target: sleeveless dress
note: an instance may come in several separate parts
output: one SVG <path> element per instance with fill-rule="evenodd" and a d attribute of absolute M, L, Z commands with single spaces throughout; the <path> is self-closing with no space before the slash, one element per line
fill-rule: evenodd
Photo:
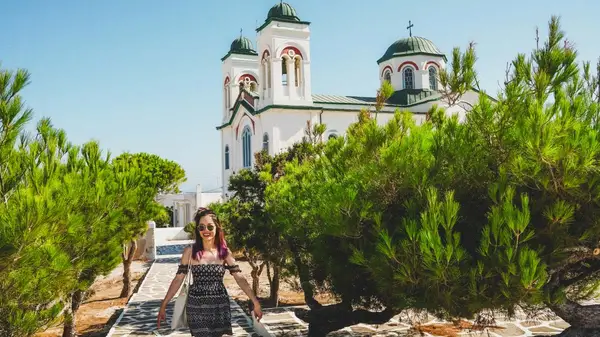
<path fill-rule="evenodd" d="M 193 284 L 189 287 L 188 299 L 186 310 L 188 325 L 192 336 L 197 337 L 220 337 L 224 335 L 232 335 L 230 300 L 228 293 L 223 282 L 224 273 L 228 269 L 231 273 L 240 272 L 239 266 L 235 265 L 230 267 L 223 264 L 199 264 L 190 266 L 193 278 Z M 180 265 L 177 273 L 187 273 L 189 265 Z"/>

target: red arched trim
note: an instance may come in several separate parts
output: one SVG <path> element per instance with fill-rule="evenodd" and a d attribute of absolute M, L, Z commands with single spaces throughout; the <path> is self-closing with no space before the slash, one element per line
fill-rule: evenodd
<path fill-rule="evenodd" d="M 287 47 L 282 50 L 281 55 L 282 57 L 284 54 L 288 54 L 288 51 L 292 50 L 293 51 L 295 55 L 294 56 L 298 55 L 302 58 L 303 58 L 302 54 L 298 48 L 290 46 L 291 47 Z"/>
<path fill-rule="evenodd" d="M 393 73 L 393 70 L 391 66 L 389 65 L 388 65 L 385 67 L 384 68 L 381 73 L 381 77 L 383 77 L 387 69 L 388 71 L 389 69 L 390 73 Z"/>
<path fill-rule="evenodd" d="M 224 84 L 225 85 L 227 85 L 230 81 L 230 79 L 228 75 L 225 79 Z"/>
<path fill-rule="evenodd" d="M 241 125 L 244 118 L 244 117 L 248 117 L 251 123 L 253 135 L 256 135 L 255 125 L 255 121 L 247 114 L 249 113 L 244 112 L 244 113 L 240 119 L 240 121 L 238 124 L 236 128 L 236 140 L 239 139 L 239 130 Z"/>
<path fill-rule="evenodd" d="M 239 82 L 243 81 L 247 78 L 251 81 L 255 82 L 256 84 L 257 82 L 254 76 L 250 74 L 245 74 L 240 76 Z"/>
<path fill-rule="evenodd" d="M 262 55 L 261 59 L 265 59 L 265 58 L 270 56 L 270 53 L 266 48 L 262 54 Z"/>
<path fill-rule="evenodd" d="M 415 70 L 419 70 L 419 69 L 416 63 L 412 61 L 405 61 L 399 66 L 397 71 L 400 71 L 403 67 L 407 65 L 411 65 Z"/>
<path fill-rule="evenodd" d="M 440 66 L 437 62 L 433 61 L 428 61 L 425 66 L 425 69 L 428 69 L 429 66 L 432 65 L 436 67 L 438 71 L 440 68 Z"/>

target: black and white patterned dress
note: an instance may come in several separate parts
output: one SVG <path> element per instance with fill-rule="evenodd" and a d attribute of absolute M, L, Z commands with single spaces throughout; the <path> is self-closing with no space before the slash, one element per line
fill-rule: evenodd
<path fill-rule="evenodd" d="M 189 287 L 188 300 L 186 310 L 189 328 L 193 337 L 220 337 L 224 335 L 232 335 L 230 300 L 223 281 L 224 274 L 227 268 L 232 273 L 239 272 L 239 266 L 235 266 L 229 267 L 222 264 L 199 264 L 195 265 L 191 265 L 191 269 L 193 277 L 193 284 Z M 188 265 L 180 265 L 177 273 L 187 273 Z"/>

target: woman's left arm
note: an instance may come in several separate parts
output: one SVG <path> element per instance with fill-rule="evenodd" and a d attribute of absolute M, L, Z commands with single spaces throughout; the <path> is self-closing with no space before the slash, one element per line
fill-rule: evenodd
<path fill-rule="evenodd" d="M 260 304 L 257 297 L 254 293 L 246 279 L 242 273 L 233 256 L 230 250 L 228 250 L 228 254 L 225 260 L 228 269 L 238 285 L 251 300 L 254 305 L 254 312 L 258 320 L 262 317 L 262 313 Z"/>

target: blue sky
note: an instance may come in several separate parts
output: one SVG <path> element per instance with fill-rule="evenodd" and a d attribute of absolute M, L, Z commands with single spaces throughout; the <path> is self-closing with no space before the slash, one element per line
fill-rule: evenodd
<path fill-rule="evenodd" d="M 220 58 L 225 55 L 232 40 L 239 36 L 240 29 L 255 42 L 255 28 L 263 22 L 269 9 L 279 0 L 24 0 L 18 1 L 0 0 L 0 60 L 4 69 L 27 68 L 32 74 L 32 83 L 23 93 L 28 106 L 34 108 L 36 120 L 43 116 L 50 117 L 55 126 L 65 129 L 71 141 L 79 144 L 94 138 L 116 155 L 124 151 L 154 153 L 180 163 L 187 172 L 188 181 L 182 186 L 184 190 L 194 190 L 196 184 L 202 184 L 205 190 L 220 186 L 220 139 L 215 127 L 220 123 L 222 107 L 221 91 L 222 79 Z M 560 15 L 569 40 L 575 43 L 582 60 L 596 60 L 600 55 L 600 19 L 600 3 L 596 0 L 447 1 L 353 0 L 289 0 L 301 19 L 311 22 L 311 58 L 313 94 L 373 95 L 378 87 L 377 60 L 391 43 L 408 35 L 406 28 L 410 19 L 414 25 L 413 35 L 429 38 L 448 56 L 454 46 L 465 47 L 469 41 L 476 41 L 481 86 L 492 94 L 496 93 L 503 78 L 506 64 L 520 52 L 528 53 L 535 44 L 535 27 L 539 26 L 543 39 L 550 15 Z"/>

